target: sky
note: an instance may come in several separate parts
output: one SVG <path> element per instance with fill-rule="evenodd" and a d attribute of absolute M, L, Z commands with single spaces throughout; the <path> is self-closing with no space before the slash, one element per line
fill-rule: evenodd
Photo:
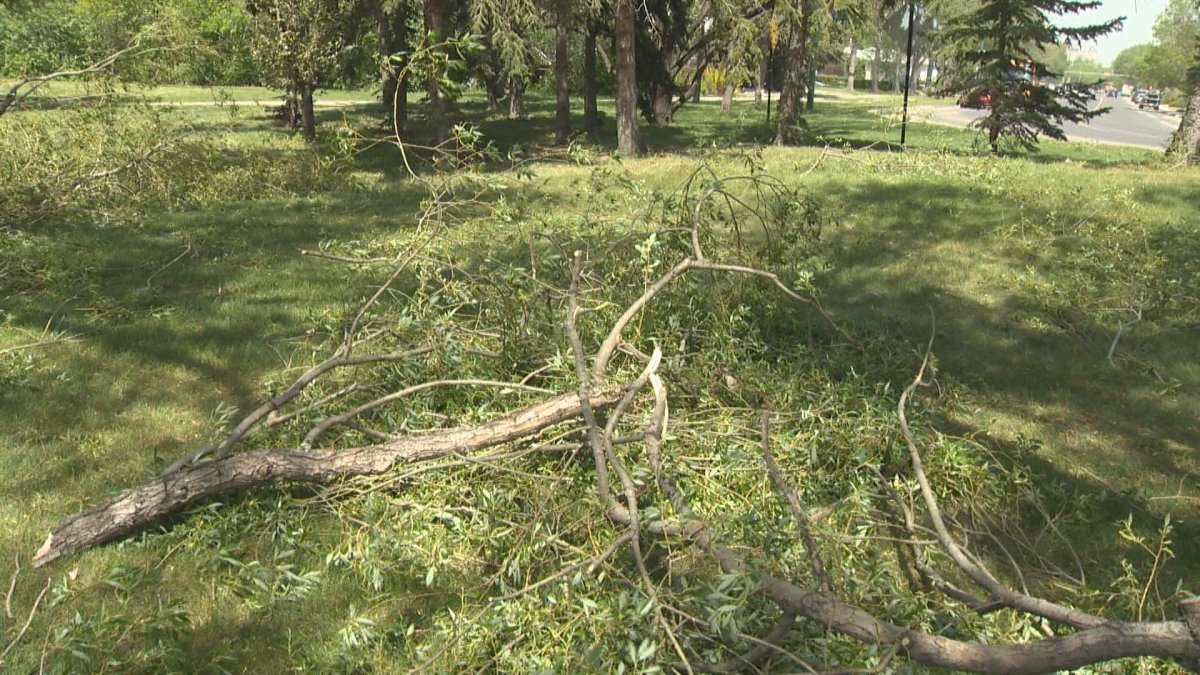
<path fill-rule="evenodd" d="M 1094 24 L 1122 16 L 1126 17 L 1122 29 L 1099 39 L 1096 46 L 1101 64 L 1108 66 L 1122 50 L 1135 45 L 1151 42 L 1153 38 L 1153 27 L 1155 19 L 1167 4 L 1167 0 L 1103 0 L 1101 7 L 1074 15 L 1061 18 L 1058 23 L 1062 26 L 1077 26 Z"/>

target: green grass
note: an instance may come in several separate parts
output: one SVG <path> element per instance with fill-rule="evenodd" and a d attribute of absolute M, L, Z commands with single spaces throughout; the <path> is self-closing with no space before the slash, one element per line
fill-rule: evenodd
<path fill-rule="evenodd" d="M 282 100 L 283 91 L 257 86 L 231 86 L 201 87 L 181 85 L 162 85 L 148 86 L 135 83 L 56 80 L 39 87 L 28 99 L 29 104 L 50 104 L 57 100 L 66 101 L 93 96 L 112 94 L 143 98 L 147 101 L 165 103 L 209 103 L 225 101 L 260 102 L 266 104 Z M 322 102 L 339 102 L 373 100 L 378 98 L 378 92 L 370 88 L 355 89 L 319 89 L 315 97 Z M 0 90 L 6 91 L 16 81 L 0 81 Z"/>
<path fill-rule="evenodd" d="M 1035 486 L 1089 495 L 1095 508 L 1071 533 L 1094 578 L 1109 581 L 1125 548 L 1112 523 L 1132 513 L 1141 532 L 1150 532 L 1168 512 L 1177 520 L 1176 560 L 1164 577 L 1200 592 L 1200 385 L 1197 314 L 1149 315 L 1122 340 L 1122 358 L 1111 366 L 1104 356 L 1121 315 L 1095 303 L 1112 279 L 1079 279 L 1080 232 L 1089 224 L 1179 232 L 1171 257 L 1200 259 L 1200 172 L 1159 164 L 1157 153 L 1121 147 L 1050 143 L 1033 157 L 981 157 L 973 133 L 920 123 L 910 126 L 908 152 L 897 152 L 898 127 L 881 111 L 899 102 L 887 96 L 820 100 L 807 122 L 811 148 L 763 150 L 764 169 L 803 190 L 831 219 L 824 232 L 828 262 L 815 279 L 827 307 L 856 333 L 902 355 L 921 348 L 936 321 L 935 352 L 943 379 L 956 397 L 937 427 L 1032 466 Z M 245 410 L 324 353 L 331 335 L 376 279 L 365 271 L 301 257 L 300 249 L 389 250 L 407 240 L 422 193 L 402 175 L 394 148 L 382 145 L 361 156 L 353 170 L 372 179 L 373 188 L 222 203 L 201 211 L 149 214 L 135 227 L 101 227 L 77 221 L 14 228 L 0 260 L 0 351 L 39 340 L 47 326 L 71 339 L 58 344 L 0 354 L 0 561 L 27 558 L 57 521 L 110 493 L 145 481 L 162 464 L 216 438 L 231 407 Z M 101 548 L 19 577 L 13 607 L 24 613 L 48 579 L 71 590 L 52 593 L 10 663 L 34 669 L 45 645 L 81 611 L 98 652 L 151 650 L 167 607 L 184 607 L 192 619 L 188 630 L 167 640 L 183 651 L 187 670 L 226 668 L 245 672 L 343 668 L 341 632 L 353 606 L 382 622 L 431 630 L 433 611 L 471 600 L 424 588 L 421 551 L 392 570 L 395 583 L 379 593 L 321 563 L 349 526 L 320 508 L 298 506 L 273 489 L 231 498 L 238 507 L 195 513 L 175 530 Z M 509 255 L 489 248 L 574 219 L 634 228 L 643 204 L 587 197 L 592 168 L 573 165 L 546 148 L 553 136 L 551 103 L 533 96 L 530 121 L 508 121 L 468 99 L 463 108 L 499 146 L 544 156 L 528 183 L 532 201 L 503 232 L 490 222 L 464 228 L 449 240 L 465 258 Z M 643 128 L 651 156 L 602 165 L 627 171 L 643 196 L 672 190 L 699 162 L 710 161 L 727 173 L 745 170 L 728 147 L 768 140 L 765 110 L 740 101 L 728 115 L 709 102 L 685 106 L 671 128 Z M 256 603 L 222 586 L 232 577 L 211 567 L 213 547 L 226 547 L 245 560 L 293 549 L 298 566 L 324 570 L 324 582 L 294 600 Z M 253 107 L 239 109 L 185 109 L 173 114 L 237 152 L 279 152 L 293 142 Z M 323 127 L 360 126 L 373 134 L 369 106 L 320 111 Z M 167 101 L 209 100 L 208 90 L 169 88 L 144 92 Z M 897 389 L 910 374 L 863 365 Z M 610 124 L 588 143 L 602 150 L 615 145 Z M 398 671 L 417 663 L 377 656 L 376 665 Z M 438 484 L 421 484 L 409 499 L 437 496 Z M 279 501 L 279 530 L 259 529 Z M 233 99 L 257 99 L 269 91 L 237 91 Z M 130 623 L 137 627 L 127 643 L 119 632 Z"/>

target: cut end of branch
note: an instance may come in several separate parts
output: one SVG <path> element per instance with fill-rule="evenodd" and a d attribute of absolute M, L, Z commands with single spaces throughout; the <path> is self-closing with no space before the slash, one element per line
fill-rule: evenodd
<path fill-rule="evenodd" d="M 59 557 L 60 553 L 54 549 L 54 535 L 51 533 L 35 554 L 32 561 L 33 567 L 40 567 L 54 560 Z"/>

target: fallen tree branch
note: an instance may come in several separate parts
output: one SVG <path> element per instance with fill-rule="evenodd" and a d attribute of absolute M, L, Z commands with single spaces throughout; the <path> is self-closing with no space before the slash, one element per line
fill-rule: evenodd
<path fill-rule="evenodd" d="M 353 448 L 302 452 L 296 449 L 270 449 L 243 453 L 184 469 L 122 493 L 57 525 L 33 558 L 33 564 L 40 567 L 54 560 L 125 536 L 185 507 L 218 494 L 279 481 L 326 484 L 345 477 L 382 474 L 396 466 L 474 451 L 527 438 L 546 428 L 578 417 L 581 407 L 578 395 L 573 393 L 555 397 L 478 426 L 404 436 L 382 444 Z M 613 406 L 622 396 L 622 388 L 605 388 L 594 391 L 588 403 L 594 408 Z"/>
<path fill-rule="evenodd" d="M 925 376 L 929 369 L 929 359 L 933 336 L 917 375 L 901 394 L 897 411 L 901 433 L 910 452 L 912 467 L 928 512 L 941 546 L 959 568 L 977 585 L 988 592 L 990 599 L 1008 607 L 1076 628 L 1090 628 L 1102 626 L 1108 622 L 1103 618 L 1007 588 L 985 567 L 966 554 L 952 536 L 941 514 L 941 510 L 925 470 L 921 455 L 907 422 L 907 403 L 917 387 L 926 386 Z"/>
<path fill-rule="evenodd" d="M 987 673 L 1021 674 L 1068 670 L 1100 662 L 1135 656 L 1151 656 L 1197 662 L 1200 657 L 1200 599 L 1188 599 L 1179 604 L 1184 621 L 1136 622 L 1110 621 L 1003 589 L 1001 603 L 1035 615 L 1081 623 L 1093 618 L 1092 624 L 1074 634 L 1018 644 L 994 645 L 958 640 L 898 626 L 847 603 L 831 592 L 807 590 L 747 562 L 731 549 L 713 539 L 709 525 L 694 515 L 671 475 L 661 464 L 660 446 L 665 425 L 667 396 L 660 380 L 656 374 L 651 378 L 657 402 L 646 433 L 648 455 L 662 491 L 684 519 L 668 533 L 679 533 L 685 541 L 710 554 L 725 574 L 748 575 L 759 579 L 761 593 L 785 611 L 820 622 L 829 629 L 868 644 L 895 645 L 915 661 L 951 669 Z M 928 356 L 907 395 L 924 381 Z M 966 561 L 966 555 L 950 540 L 954 550 Z M 903 395 L 899 410 L 902 415 L 908 397 Z M 907 422 L 902 418 L 902 429 L 908 437 Z M 968 560 L 970 570 L 978 572 Z"/>
<path fill-rule="evenodd" d="M 104 71 L 121 58 L 131 53 L 145 53 L 153 50 L 147 49 L 139 51 L 141 36 L 139 35 L 132 40 L 126 47 L 110 54 L 88 66 L 77 70 L 65 70 L 39 76 L 28 77 L 18 80 L 0 100 L 0 117 L 12 110 L 43 85 L 54 80 L 98 73 Z"/>

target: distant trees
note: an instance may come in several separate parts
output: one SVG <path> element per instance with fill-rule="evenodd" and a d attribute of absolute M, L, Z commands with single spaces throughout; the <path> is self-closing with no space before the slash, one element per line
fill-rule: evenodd
<path fill-rule="evenodd" d="M 1200 5 L 1191 0 L 1170 0 L 1156 21 L 1154 29 L 1155 42 L 1137 45 L 1125 49 L 1114 59 L 1113 68 L 1116 73 L 1123 75 L 1143 86 L 1166 90 L 1189 91 L 1188 70 L 1193 60 L 1194 42 L 1200 31 Z"/>
<path fill-rule="evenodd" d="M 1112 68 L 1114 77 L 1126 79 L 1156 87 L 1162 87 L 1162 82 L 1158 79 L 1157 69 L 1153 64 L 1155 53 L 1158 49 L 1154 44 L 1146 43 L 1126 48 L 1119 53 L 1113 60 Z"/>
<path fill-rule="evenodd" d="M 951 89 L 956 93 L 981 92 L 990 98 L 990 113 L 973 124 L 986 132 L 988 145 L 996 153 L 1002 139 L 1008 139 L 1024 149 L 1035 149 L 1040 135 L 1065 141 L 1061 126 L 1064 122 L 1081 122 L 1104 114 L 1108 109 L 1090 110 L 1088 106 L 1093 97 L 1090 83 L 1071 83 L 1053 90 L 1037 79 L 1058 76 L 1042 58 L 1046 46 L 1065 42 L 1076 43 L 1094 39 L 1119 28 L 1121 19 L 1079 28 L 1060 28 L 1053 25 L 1049 16 L 1076 13 L 1099 6 L 1100 2 L 1071 0 L 984 0 L 978 8 L 955 19 L 947 29 L 946 38 L 954 49 L 960 73 L 973 75 L 961 78 Z"/>

